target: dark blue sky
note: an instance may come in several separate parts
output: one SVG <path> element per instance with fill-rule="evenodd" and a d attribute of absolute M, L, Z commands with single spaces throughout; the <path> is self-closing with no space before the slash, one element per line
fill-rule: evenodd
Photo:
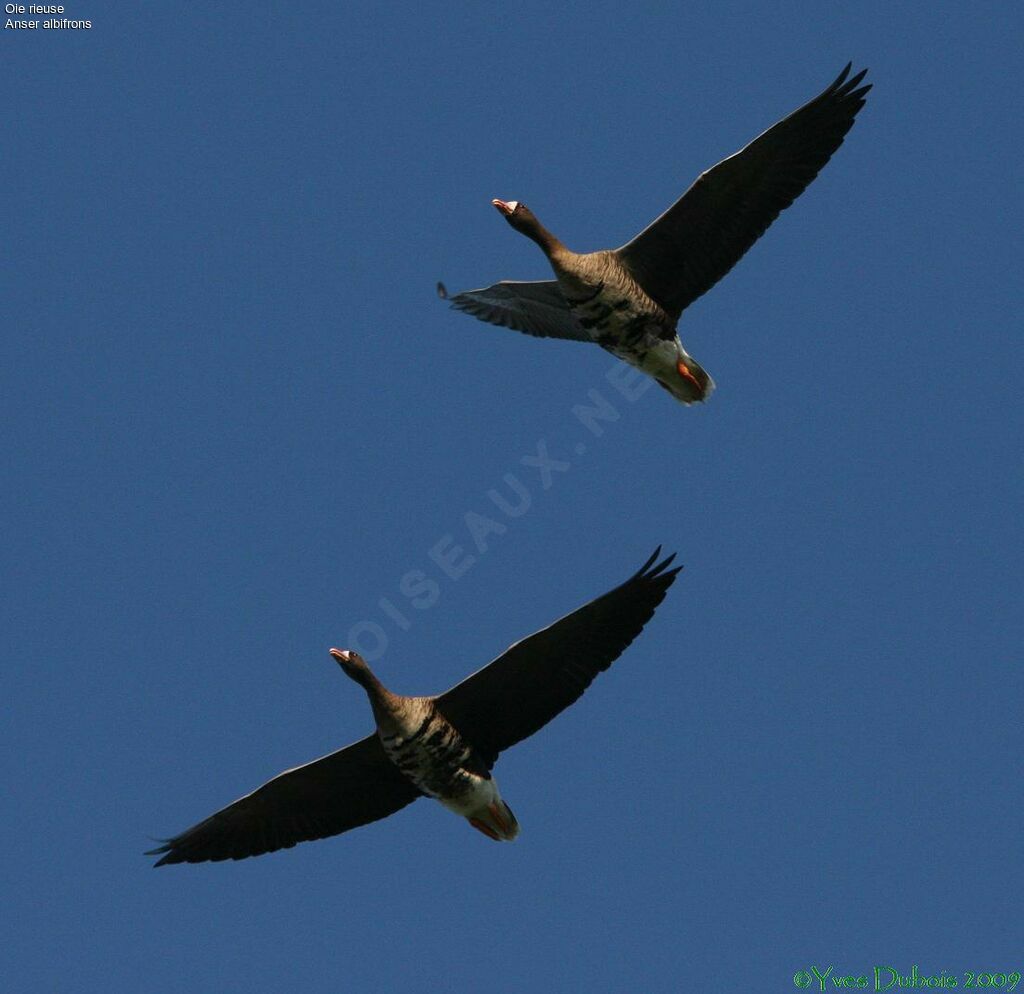
<path fill-rule="evenodd" d="M 801 968 L 862 975 L 877 964 L 955 974 L 1022 969 L 1020 228 L 1020 9 L 1017 5 L 770 4 L 415 7 L 373 4 L 115 5 L 96 2 L 68 7 L 91 31 L 2 33 L 5 94 L 2 381 L 6 679 L 3 975 L 10 990 L 251 991 L 789 990 Z M 439 692 L 520 638 L 625 578 L 661 542 L 687 566 L 645 634 L 570 712 L 501 759 L 496 774 L 523 827 L 516 844 L 496 846 L 429 802 L 343 837 L 240 863 L 150 869 L 142 851 L 287 768 L 363 736 L 371 726 L 365 698 L 328 657 L 327 647 L 377 639 L 379 675 L 398 692 Z M 502 223 L 489 198 L 524 199 L 569 245 L 582 251 L 624 243 L 710 166 L 821 90 L 851 58 L 876 85 L 854 131 L 821 176 L 720 285 L 683 315 L 682 340 L 719 384 L 706 406 L 687 410 L 656 388 L 628 400 L 607 377 L 617 366 L 600 350 L 518 336 L 448 311 L 433 294 L 437 278 L 454 290 L 548 275 L 541 252 Z M 572 413 L 597 390 L 619 415 L 594 435 Z M 411 569 L 437 582 L 437 603 L 418 611 L 399 587 Z M 475 561 L 452 581 L 430 555 L 454 545 Z M 488 491 L 511 498 L 510 473 L 530 495 L 524 514 L 502 513 Z M 546 480 L 531 462 L 541 448 L 565 466 Z M 476 546 L 477 514 L 500 524 Z"/>

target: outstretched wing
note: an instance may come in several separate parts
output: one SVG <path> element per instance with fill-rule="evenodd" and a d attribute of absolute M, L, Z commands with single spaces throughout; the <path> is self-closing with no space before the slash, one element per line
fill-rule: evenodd
<path fill-rule="evenodd" d="M 452 307 L 486 322 L 519 331 L 533 336 L 592 342 L 592 338 L 574 319 L 556 281 L 526 282 L 503 281 L 486 288 L 466 291 L 449 298 L 443 284 L 438 284 L 438 291 L 442 299 L 449 299 Z"/>
<path fill-rule="evenodd" d="M 747 146 L 702 174 L 677 202 L 615 254 L 636 280 L 673 318 L 725 276 L 782 211 L 802 193 L 842 143 L 872 86 L 858 87 L 867 70 L 847 79 L 852 64 L 848 64 L 833 84 L 820 95 L 764 132 Z"/>
<path fill-rule="evenodd" d="M 421 793 L 387 758 L 375 733 L 364 739 L 307 764 L 285 771 L 260 787 L 146 854 L 162 856 L 155 866 L 172 863 L 235 860 L 292 847 L 297 843 L 335 835 L 390 815 L 415 800 Z"/>
<path fill-rule="evenodd" d="M 670 568 L 674 555 L 659 562 L 660 546 L 639 571 L 624 583 L 510 647 L 501 656 L 437 698 L 436 707 L 492 766 L 499 753 L 537 731 L 579 698 L 599 673 L 609 668 L 644 628 L 682 567 Z"/>

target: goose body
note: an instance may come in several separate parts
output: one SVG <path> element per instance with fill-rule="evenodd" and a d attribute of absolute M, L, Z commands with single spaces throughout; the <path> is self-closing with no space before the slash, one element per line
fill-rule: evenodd
<path fill-rule="evenodd" d="M 403 697 L 391 693 L 383 687 L 360 656 L 348 650 L 330 649 L 331 654 L 346 672 L 366 688 L 377 723 L 377 732 L 386 756 L 421 793 L 437 800 L 445 807 L 468 820 L 471 825 L 494 839 L 513 840 L 518 834 L 518 823 L 500 796 L 497 785 L 486 764 L 439 710 L 430 697 Z"/>
<path fill-rule="evenodd" d="M 374 716 L 376 731 L 345 748 L 285 772 L 166 842 L 149 854 L 161 856 L 156 865 L 246 858 L 340 833 L 390 815 L 422 796 L 431 797 L 495 841 L 512 840 L 519 834 L 519 824 L 501 795 L 491 771 L 500 753 L 537 731 L 581 696 L 597 674 L 607 669 L 639 634 L 665 596 L 681 567 L 672 567 L 673 555 L 659 561 L 659 548 L 630 579 L 510 647 L 496 659 L 444 693 L 433 697 L 406 697 L 387 690 L 358 653 L 338 648 L 329 651 L 342 670 L 365 690 Z"/>
<path fill-rule="evenodd" d="M 452 306 L 484 321 L 533 335 L 594 343 L 648 374 L 685 405 L 705 400 L 715 386 L 710 376 L 685 350 L 675 329 L 683 310 L 722 278 L 780 214 L 809 184 L 841 144 L 865 101 L 870 85 L 860 86 L 866 69 L 849 79 L 850 64 L 823 93 L 772 127 L 742 149 L 702 174 L 678 201 L 628 243 L 617 249 L 588 253 L 574 253 L 542 225 L 525 204 L 517 201 L 491 201 L 511 226 L 541 246 L 557 279 L 531 282 L 502 281 L 489 287 L 463 292 L 449 298 Z M 439 295 L 449 300 L 446 289 L 439 283 Z"/>
<path fill-rule="evenodd" d="M 602 348 L 652 377 L 685 403 L 706 399 L 715 386 L 712 379 L 683 347 L 670 316 L 638 283 L 612 252 L 606 251 L 583 255 L 567 251 L 551 257 L 559 289 L 566 299 L 572 321 Z M 495 205 L 516 209 L 518 205 L 495 201 Z"/>

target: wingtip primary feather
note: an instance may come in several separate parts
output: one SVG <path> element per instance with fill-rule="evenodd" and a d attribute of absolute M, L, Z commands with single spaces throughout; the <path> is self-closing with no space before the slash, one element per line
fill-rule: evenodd
<path fill-rule="evenodd" d="M 873 84 L 869 84 L 857 90 L 857 88 L 868 72 L 867 66 L 849 79 L 845 79 L 852 66 L 851 62 L 828 91 L 831 95 L 844 100 L 862 100 L 863 96 L 870 90 Z"/>
<path fill-rule="evenodd" d="M 662 547 L 660 543 L 635 575 L 639 576 L 644 575 L 653 564 L 654 564 L 661 552 Z"/>
<path fill-rule="evenodd" d="M 678 554 L 673 552 L 660 562 L 656 562 L 661 554 L 662 547 L 660 544 L 640 569 L 634 574 L 634 578 L 641 578 L 647 580 L 671 576 L 673 578 L 683 568 L 681 564 L 670 571 L 669 568 Z"/>
<path fill-rule="evenodd" d="M 869 70 L 867 66 L 849 80 L 848 86 L 851 88 L 856 87 L 864 78 Z"/>
<path fill-rule="evenodd" d="M 143 855 L 150 856 L 159 856 L 162 857 L 152 864 L 154 868 L 181 861 L 181 856 L 175 857 L 171 845 L 166 845 L 157 849 L 146 851 Z"/>

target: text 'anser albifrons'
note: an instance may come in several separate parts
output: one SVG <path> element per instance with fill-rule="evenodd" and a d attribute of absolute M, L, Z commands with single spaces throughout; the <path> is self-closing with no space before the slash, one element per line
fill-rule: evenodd
<path fill-rule="evenodd" d="M 146 854 L 163 857 L 154 865 L 245 858 L 334 835 L 388 816 L 424 795 L 434 798 L 493 840 L 512 840 L 520 828 L 490 772 L 499 754 L 544 726 L 583 694 L 596 675 L 617 659 L 649 621 L 681 567 L 670 568 L 674 555 L 658 562 L 660 547 L 631 579 L 543 629 L 514 644 L 497 659 L 437 697 L 403 697 L 386 690 L 359 654 L 334 648 L 330 652 L 348 676 L 365 688 L 377 726 L 376 732 L 340 750 L 284 773 Z"/>
<path fill-rule="evenodd" d="M 684 349 L 675 329 L 683 310 L 726 275 L 782 211 L 801 194 L 844 141 L 871 85 L 859 86 L 867 70 L 848 79 L 851 63 L 822 94 L 770 128 L 741 150 L 702 174 L 678 201 L 628 243 L 617 249 L 581 254 L 572 251 L 542 225 L 522 201 L 491 201 L 512 227 L 540 245 L 558 278 L 553 281 L 522 282 L 506 281 L 451 297 L 451 305 L 484 321 L 536 336 L 593 342 L 651 376 L 684 404 L 703 401 L 715 386 L 709 375 Z M 438 284 L 439 295 L 448 300 L 444 285 Z"/>

